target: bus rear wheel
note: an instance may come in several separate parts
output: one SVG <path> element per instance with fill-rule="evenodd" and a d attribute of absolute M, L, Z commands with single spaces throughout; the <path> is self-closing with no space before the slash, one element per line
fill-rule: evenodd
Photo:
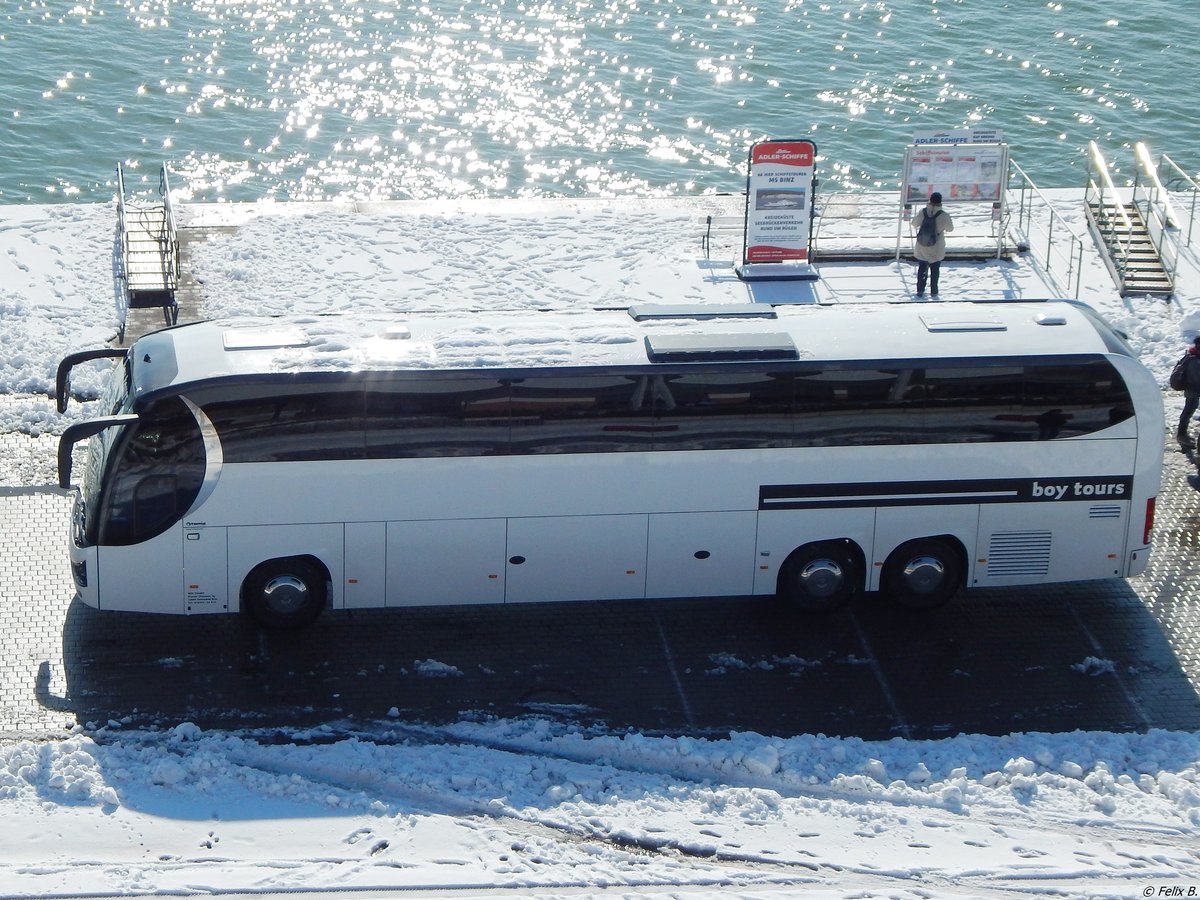
<path fill-rule="evenodd" d="M 830 611 L 847 603 L 857 590 L 861 577 L 848 546 L 835 542 L 825 542 L 799 548 L 790 555 L 781 569 L 779 590 L 780 596 L 801 610 L 816 612 Z"/>
<path fill-rule="evenodd" d="M 243 583 L 243 600 L 251 615 L 261 626 L 273 630 L 295 630 L 311 624 L 325 608 L 327 597 L 326 578 L 318 565 L 304 557 L 292 557 L 264 562 L 253 569 Z"/>
<path fill-rule="evenodd" d="M 946 604 L 959 592 L 963 584 L 963 566 L 959 555 L 951 544 L 940 539 L 926 538 L 909 541 L 898 548 L 889 556 L 884 568 L 883 581 L 886 592 L 894 601 L 909 609 L 932 609 Z"/>

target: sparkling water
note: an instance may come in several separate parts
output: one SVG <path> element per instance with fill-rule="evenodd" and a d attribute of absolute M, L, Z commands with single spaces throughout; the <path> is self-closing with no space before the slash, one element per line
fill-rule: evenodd
<path fill-rule="evenodd" d="M 1043 187 L 1083 187 L 1087 142 L 1097 140 L 1121 184 L 1133 172 L 1132 145 L 1139 140 L 1193 172 L 1200 163 L 1200 136 L 1192 106 L 1200 79 L 1192 59 L 1200 27 L 1184 5 L 1164 0 L 1119 5 L 1108 0 L 893 0 L 887 3 L 838 0 L 458 0 L 335 0 L 255 0 L 0 2 L 0 203 L 109 201 L 115 193 L 115 164 L 123 160 L 132 191 L 157 187 L 159 163 L 168 162 L 177 196 L 195 200 L 300 200 L 675 194 L 742 190 L 748 147 L 762 137 L 815 140 L 822 188 L 897 190 L 906 147 L 915 131 L 975 126 L 1002 129 L 1014 159 Z"/>

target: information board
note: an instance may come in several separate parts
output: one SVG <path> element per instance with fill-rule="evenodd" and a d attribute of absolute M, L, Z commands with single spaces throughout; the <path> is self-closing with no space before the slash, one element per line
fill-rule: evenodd
<path fill-rule="evenodd" d="M 909 146 L 906 156 L 904 203 L 925 202 L 933 192 L 941 192 L 944 202 L 995 202 L 1001 199 L 1007 174 L 1006 146 L 1002 144 L 949 143 L 945 144 L 922 143 Z"/>

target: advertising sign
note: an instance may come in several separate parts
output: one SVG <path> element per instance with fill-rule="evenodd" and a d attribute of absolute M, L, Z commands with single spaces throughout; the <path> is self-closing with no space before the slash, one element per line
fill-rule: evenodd
<path fill-rule="evenodd" d="M 972 129 L 952 129 L 936 131 L 923 131 L 914 133 L 913 143 L 917 145 L 936 144 L 958 144 L 1003 143 L 1003 132 L 997 129 L 985 128 L 974 128 Z"/>
<path fill-rule="evenodd" d="M 750 150 L 747 190 L 745 263 L 803 261 L 808 259 L 816 147 L 813 142 L 804 140 L 758 142 Z"/>

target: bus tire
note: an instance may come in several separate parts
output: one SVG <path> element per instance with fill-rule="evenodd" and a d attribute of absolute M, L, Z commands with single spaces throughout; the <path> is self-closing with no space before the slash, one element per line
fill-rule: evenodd
<path fill-rule="evenodd" d="M 261 563 L 252 570 L 243 582 L 242 596 L 244 605 L 254 620 L 263 627 L 272 630 L 295 630 L 311 624 L 322 612 L 327 602 L 327 579 L 320 566 L 308 557 L 289 557 Z"/>
<path fill-rule="evenodd" d="M 798 609 L 810 612 L 822 612 L 834 610 L 849 601 L 859 589 L 861 574 L 848 543 L 829 541 L 800 547 L 791 554 L 781 568 L 779 582 L 779 596 Z"/>
<path fill-rule="evenodd" d="M 883 583 L 886 592 L 892 600 L 909 609 L 933 609 L 948 603 L 963 588 L 963 565 L 961 555 L 951 542 L 937 538 L 922 538 L 906 542 L 891 553 L 884 566 Z"/>

